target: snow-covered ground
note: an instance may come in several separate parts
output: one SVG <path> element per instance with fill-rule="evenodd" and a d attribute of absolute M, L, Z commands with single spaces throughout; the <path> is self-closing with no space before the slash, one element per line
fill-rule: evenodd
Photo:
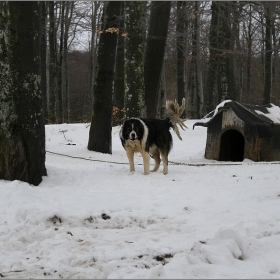
<path fill-rule="evenodd" d="M 46 126 L 46 146 L 47 152 L 46 165 L 48 174 L 38 188 L 19 181 L 0 181 L 0 277 L 9 278 L 82 278 L 86 279 L 105 278 L 143 278 L 148 279 L 173 278 L 265 278 L 280 279 L 280 181 L 279 164 L 254 163 L 248 160 L 238 164 L 224 165 L 220 162 L 203 159 L 207 129 L 203 127 L 192 129 L 195 119 L 186 122 L 189 129 L 181 133 L 183 141 L 179 140 L 173 132 L 174 146 L 170 154 L 169 175 L 163 175 L 160 170 L 147 176 L 143 175 L 142 157 L 136 156 L 136 171 L 130 174 L 127 158 L 120 142 L 118 134 L 120 127 L 114 127 L 112 131 L 113 147 L 112 155 L 96 153 L 87 150 L 89 124 L 50 125 Z"/>

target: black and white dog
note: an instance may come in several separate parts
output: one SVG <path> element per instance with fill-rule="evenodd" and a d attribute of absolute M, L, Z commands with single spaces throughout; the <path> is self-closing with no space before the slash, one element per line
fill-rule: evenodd
<path fill-rule="evenodd" d="M 131 118 L 126 120 L 122 126 L 119 134 L 123 146 L 126 151 L 130 166 L 130 170 L 131 172 L 135 171 L 134 162 L 134 153 L 140 152 L 143 158 L 144 171 L 144 175 L 148 175 L 150 172 L 150 154 L 154 158 L 155 162 L 154 170 L 153 168 L 152 172 L 158 171 L 160 164 L 160 155 L 163 161 L 163 174 L 168 174 L 168 156 L 173 144 L 172 136 L 169 130 L 171 127 L 175 131 L 180 140 L 182 141 L 177 124 L 183 129 L 188 127 L 184 123 L 185 120 L 180 118 L 185 108 L 185 99 L 183 98 L 181 107 L 177 102 L 169 101 L 166 102 L 166 107 L 168 116 L 165 120 L 155 119 L 149 119 Z"/>

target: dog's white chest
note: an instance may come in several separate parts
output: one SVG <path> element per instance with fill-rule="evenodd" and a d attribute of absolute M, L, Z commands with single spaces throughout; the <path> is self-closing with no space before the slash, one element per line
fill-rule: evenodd
<path fill-rule="evenodd" d="M 126 149 L 131 149 L 136 152 L 140 152 L 140 150 L 144 149 L 141 146 L 141 144 L 139 140 L 130 140 L 130 139 L 126 141 L 125 146 Z"/>

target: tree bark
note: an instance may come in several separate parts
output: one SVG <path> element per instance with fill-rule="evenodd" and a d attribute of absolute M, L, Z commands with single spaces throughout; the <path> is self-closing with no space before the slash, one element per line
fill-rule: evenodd
<path fill-rule="evenodd" d="M 98 67 L 95 85 L 93 107 L 93 113 L 89 135 L 88 148 L 90 150 L 98 152 L 111 154 L 112 152 L 111 124 L 112 120 L 112 103 L 113 87 L 116 51 L 117 45 L 118 22 L 117 18 L 120 13 L 121 3 L 120 1 L 110 1 L 105 3 L 103 14 L 102 21 L 104 27 L 100 37 L 97 66 Z"/>
<path fill-rule="evenodd" d="M 147 41 L 145 53 L 144 68 L 145 95 L 146 113 L 146 117 L 151 118 L 157 118 L 157 111 L 158 93 L 159 89 L 163 63 L 166 42 L 168 30 L 169 16 L 170 18 L 171 1 L 151 1 L 151 12 L 149 24 Z"/>
<path fill-rule="evenodd" d="M 95 2 L 91 2 L 91 9 L 92 15 L 90 19 L 91 21 L 91 27 L 92 31 L 91 35 L 90 54 L 90 102 L 91 106 L 93 102 L 94 91 L 94 87 L 96 75 L 97 54 L 98 44 L 98 39 L 99 35 L 97 31 L 96 33 L 97 28 L 96 21 L 100 22 L 99 17 L 97 21 L 97 15 L 99 8 L 100 10 L 101 2 L 99 1 L 93 1 Z"/>
<path fill-rule="evenodd" d="M 47 79 L 46 72 L 47 64 L 46 57 L 47 59 L 46 52 L 46 16 L 47 18 L 46 11 L 46 3 L 47 2 L 43 1 L 38 3 L 41 10 L 41 56 L 41 81 L 42 97 L 43 101 L 44 119 L 44 123 L 47 123 L 48 118 L 47 95 Z"/>
<path fill-rule="evenodd" d="M 57 68 L 57 106 L 56 110 L 58 123 L 63 123 L 65 115 L 64 117 L 65 111 L 64 113 L 63 96 L 63 73 L 62 69 L 63 65 L 63 55 L 64 57 L 63 51 L 63 47 L 65 24 L 65 1 L 61 1 L 60 10 L 60 35 L 59 54 Z"/>
<path fill-rule="evenodd" d="M 204 109 L 204 97 L 203 80 L 203 76 L 202 71 L 203 73 L 201 58 L 201 52 L 200 35 L 201 31 L 200 14 L 200 1 L 196 1 L 195 4 L 195 23 L 196 35 L 197 41 L 195 45 L 196 49 L 196 69 L 197 99 L 197 117 L 199 118 L 203 117 Z"/>
<path fill-rule="evenodd" d="M 264 91 L 263 104 L 267 104 L 270 103 L 272 84 L 272 51 L 273 53 L 272 46 L 272 40 L 273 20 L 273 13 L 271 7 L 271 3 L 269 2 L 265 2 L 264 6 L 266 11 L 265 15 L 266 21 L 265 30 L 265 68 L 264 79 L 265 77 L 264 84 Z"/>
<path fill-rule="evenodd" d="M 68 44 L 69 30 L 73 14 L 74 5 L 75 5 L 73 1 L 69 2 L 67 0 L 66 4 L 65 21 L 64 19 L 65 24 L 65 28 L 63 44 L 63 66 L 64 88 L 64 101 L 65 99 L 64 105 L 65 119 L 69 124 L 70 122 L 70 95 L 69 90 L 68 69 Z"/>
<path fill-rule="evenodd" d="M 211 23 L 210 22 L 209 43 L 209 50 L 210 54 L 209 59 L 209 65 L 207 81 L 207 93 L 205 97 L 205 108 L 207 113 L 211 112 L 215 107 L 215 103 L 217 99 L 217 83 L 218 61 L 218 52 L 217 50 L 218 46 L 217 42 L 218 32 L 218 15 L 217 6 L 215 6 L 213 1 L 211 7 L 212 12 Z"/>
<path fill-rule="evenodd" d="M 188 90 L 190 97 L 190 106 L 191 112 L 190 110 L 191 116 L 189 117 L 196 118 L 201 118 L 202 116 L 204 105 L 204 97 L 203 90 L 202 71 L 201 56 L 200 43 L 200 2 L 196 0 L 194 7 L 194 24 L 193 33 L 192 48 L 191 69 L 189 77 L 190 81 L 189 82 L 189 90 Z"/>
<path fill-rule="evenodd" d="M 125 31 L 126 35 L 124 41 L 124 79 L 125 87 L 124 96 L 125 114 L 125 118 L 138 117 L 144 117 L 146 112 L 145 107 L 145 103 L 144 96 L 145 92 L 144 85 L 144 66 L 143 62 L 144 56 L 144 39 L 142 19 L 143 19 L 143 9 L 144 5 L 142 1 L 128 1 L 124 3 L 125 25 Z"/>
<path fill-rule="evenodd" d="M 56 63 L 57 59 L 56 52 L 56 34 L 55 21 L 54 8 L 54 4 L 53 0 L 48 2 L 49 12 L 49 83 L 48 116 L 48 122 L 50 123 L 54 123 L 57 121 L 56 116 L 56 75 L 57 71 Z"/>
<path fill-rule="evenodd" d="M 177 1 L 177 23 L 176 27 L 177 37 L 177 91 L 178 101 L 182 100 L 182 98 L 186 98 L 186 92 L 185 71 L 185 51 L 184 53 L 186 42 L 186 37 L 185 33 L 187 28 L 186 27 L 185 13 L 186 5 L 186 1 Z M 184 111 L 182 115 L 182 119 L 186 117 L 186 111 Z"/>
<path fill-rule="evenodd" d="M 113 108 L 112 125 L 114 126 L 119 125 L 123 122 L 124 116 L 124 94 L 125 90 L 124 83 L 124 39 L 125 37 L 123 36 L 124 30 L 124 2 L 125 4 L 124 0 L 121 5 L 121 15 L 119 21 L 120 28 L 120 32 L 118 35 L 118 41 L 116 58 L 115 73 L 114 87 L 113 102 Z"/>
<path fill-rule="evenodd" d="M 251 93 L 251 70 L 252 52 L 252 34 L 253 36 L 252 29 L 252 18 L 250 14 L 250 16 L 248 26 L 248 44 L 247 61 L 246 65 L 247 69 L 247 73 L 246 88 L 246 92 L 248 97 L 250 97 Z M 250 5 L 250 11 L 252 10 L 251 5 L 252 4 L 248 4 Z"/>
<path fill-rule="evenodd" d="M 42 176 L 46 175 L 45 160 L 45 132 L 41 89 L 40 60 L 40 45 L 41 27 L 39 3 L 30 1 L 14 2 L 9 2 L 1 3 L 0 21 L 1 25 L 0 46 L 0 65 L 1 69 L 0 74 L 0 107 L 1 111 L 0 118 L 0 179 L 11 180 L 19 180 L 27 182 L 36 186 L 40 184 L 42 180 Z"/>
<path fill-rule="evenodd" d="M 209 112 L 219 103 L 227 99 L 236 100 L 237 95 L 234 76 L 233 63 L 233 46 L 232 39 L 233 39 L 230 20 L 231 10 L 230 2 L 222 1 L 213 1 L 211 6 L 212 12 L 209 41 L 210 45 L 210 56 L 207 86 L 206 107 L 206 111 Z"/>

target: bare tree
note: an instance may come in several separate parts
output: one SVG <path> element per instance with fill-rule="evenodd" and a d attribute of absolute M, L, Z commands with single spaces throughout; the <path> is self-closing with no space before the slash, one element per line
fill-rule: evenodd
<path fill-rule="evenodd" d="M 185 69 L 186 63 L 185 54 L 186 56 L 185 50 L 187 42 L 186 38 L 187 26 L 188 20 L 187 22 L 186 11 L 186 1 L 177 1 L 177 23 L 176 25 L 177 43 L 177 90 L 178 100 L 181 100 L 186 97 L 186 92 Z M 186 112 L 184 111 L 182 115 L 182 119 L 186 117 Z"/>
<path fill-rule="evenodd" d="M 97 31 L 99 25 L 99 21 L 98 12 L 100 10 L 101 6 L 101 2 L 99 1 L 95 1 L 91 2 L 91 15 L 90 19 L 91 27 L 91 32 L 90 53 L 90 102 L 92 105 L 94 93 L 94 85 L 96 73 L 97 52 L 98 46 L 99 33 Z"/>
<path fill-rule="evenodd" d="M 189 83 L 188 92 L 190 97 L 189 100 L 189 105 L 192 109 L 190 113 L 192 118 L 199 118 L 203 116 L 204 102 L 203 84 L 202 75 L 201 53 L 200 36 L 200 1 L 196 1 L 194 7 L 194 16 L 192 42 L 192 51 L 191 64 L 189 76 Z"/>
<path fill-rule="evenodd" d="M 119 32 L 118 23 L 118 16 L 120 15 L 121 1 L 110 1 L 104 4 L 102 20 L 103 26 L 99 44 L 97 67 L 98 67 L 94 92 L 93 111 L 90 130 L 89 134 L 88 149 L 94 151 L 111 154 L 112 152 L 111 126 L 112 118 L 112 102 L 113 88 L 114 74 L 118 32 Z"/>
<path fill-rule="evenodd" d="M 74 5 L 75 3 L 72 1 L 66 1 L 65 3 L 66 7 L 64 25 L 65 23 L 65 29 L 63 43 L 63 68 L 64 84 L 63 97 L 64 103 L 65 121 L 66 119 L 69 124 L 70 120 L 70 99 L 71 101 L 69 90 L 68 68 L 68 53 L 69 47 L 68 43 L 69 39 L 69 31 L 73 15 Z"/>
<path fill-rule="evenodd" d="M 151 1 L 151 12 L 149 24 L 147 42 L 145 52 L 144 71 L 145 93 L 146 116 L 150 118 L 156 118 L 157 114 L 157 110 L 158 94 L 160 83 L 166 42 L 171 5 L 171 1 Z"/>
<path fill-rule="evenodd" d="M 56 41 L 55 12 L 54 1 L 50 1 L 48 2 L 49 14 L 49 29 L 48 33 L 49 41 L 49 74 L 48 91 L 49 95 L 48 104 L 48 118 L 50 123 L 55 123 L 56 121 L 56 89 L 57 75 L 56 77 L 57 70 L 56 63 L 57 65 Z"/>
<path fill-rule="evenodd" d="M 272 88 L 272 55 L 273 51 L 272 46 L 272 42 L 273 20 L 273 16 L 272 5 L 271 1 L 267 1 L 269 2 L 264 2 L 265 14 L 266 23 L 265 24 L 265 58 L 264 79 L 264 92 L 263 103 L 266 104 L 270 103 L 271 92 Z"/>
<path fill-rule="evenodd" d="M 206 106 L 208 112 L 218 103 L 224 100 L 229 99 L 236 100 L 236 90 L 233 66 L 233 55 L 234 53 L 232 39 L 233 39 L 231 25 L 231 3 L 222 1 L 213 1 L 211 6 L 212 12 L 209 40 L 210 46 L 210 56 L 208 77 L 207 86 L 207 92 L 208 90 Z"/>

